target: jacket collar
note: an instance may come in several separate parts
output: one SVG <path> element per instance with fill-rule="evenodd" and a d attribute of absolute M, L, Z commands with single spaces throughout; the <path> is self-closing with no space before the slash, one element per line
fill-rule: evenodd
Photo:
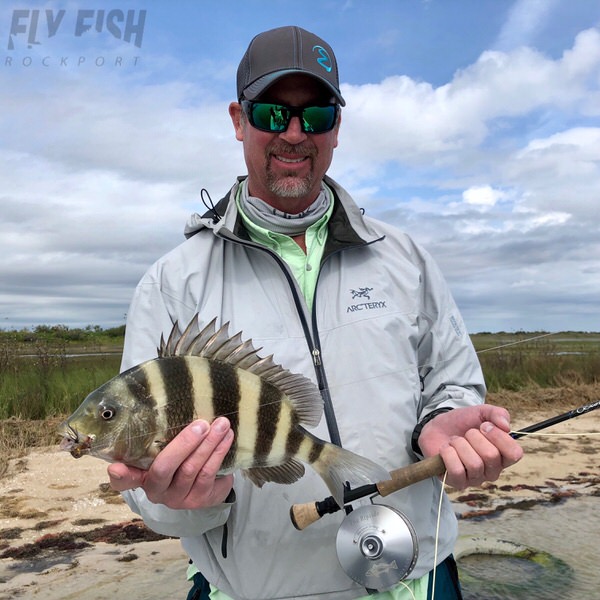
<path fill-rule="evenodd" d="M 368 244 L 381 238 L 380 234 L 376 232 L 364 218 L 360 210 L 346 190 L 331 178 L 325 175 L 324 181 L 333 190 L 335 206 L 329 224 L 328 246 L 332 249 L 351 246 Z M 201 216 L 197 213 L 192 214 L 185 227 L 184 233 L 187 239 L 205 228 L 212 229 L 216 235 L 243 240 L 249 239 L 243 226 L 237 210 L 235 198 L 239 185 L 247 176 L 239 176 L 236 182 L 229 192 L 214 206 Z"/>

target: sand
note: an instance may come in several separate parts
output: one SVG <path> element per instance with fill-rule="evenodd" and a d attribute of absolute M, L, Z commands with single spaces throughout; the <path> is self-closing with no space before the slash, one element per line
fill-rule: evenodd
<path fill-rule="evenodd" d="M 161 538 L 148 531 L 119 497 L 107 486 L 106 463 L 88 456 L 77 460 L 55 448 L 48 448 L 11 462 L 0 483 L 0 557 L 0 600 L 27 598 L 50 600 L 134 598 L 138 600 L 165 598 L 185 599 L 189 586 L 185 579 L 187 560 L 177 539 Z M 504 472 L 498 482 L 462 491 L 448 490 L 460 518 L 471 518 L 507 508 L 525 508 L 533 503 L 570 502 L 579 495 L 600 495 L 600 438 L 596 436 L 531 438 L 522 441 L 526 454 L 522 461 Z M 594 412 L 580 418 L 571 420 L 549 430 L 554 433 L 571 434 L 600 431 L 600 417 Z M 516 429 L 552 416 L 539 413 L 528 413 L 526 420 L 514 422 Z"/>

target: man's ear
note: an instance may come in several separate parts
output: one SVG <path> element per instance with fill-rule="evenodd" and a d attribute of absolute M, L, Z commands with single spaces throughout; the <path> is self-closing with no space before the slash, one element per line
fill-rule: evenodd
<path fill-rule="evenodd" d="M 235 136 L 238 141 L 243 141 L 244 118 L 241 104 L 237 102 L 231 102 L 229 106 L 229 112 L 234 128 L 235 132 Z"/>

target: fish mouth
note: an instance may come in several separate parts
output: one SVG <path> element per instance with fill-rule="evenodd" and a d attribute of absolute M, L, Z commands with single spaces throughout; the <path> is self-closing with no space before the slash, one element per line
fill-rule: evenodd
<path fill-rule="evenodd" d="M 94 440 L 94 436 L 88 435 L 82 436 L 74 429 L 69 425 L 65 425 L 63 433 L 63 438 L 60 443 L 59 450 L 68 451 L 75 458 L 79 458 L 85 454 L 90 454 L 92 443 Z"/>

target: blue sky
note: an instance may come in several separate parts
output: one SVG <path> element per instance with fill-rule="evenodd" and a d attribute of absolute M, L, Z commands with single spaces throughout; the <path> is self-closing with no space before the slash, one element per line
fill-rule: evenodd
<path fill-rule="evenodd" d="M 199 190 L 205 188 L 218 200 L 245 168 L 226 109 L 235 95 L 236 66 L 254 34 L 272 27 L 296 23 L 328 39 L 337 54 L 345 106 L 340 141 L 330 172 L 371 216 L 382 218 L 408 232 L 434 255 L 445 273 L 470 331 L 600 330 L 600 239 L 597 213 L 600 206 L 600 3 L 587 0 L 522 0 L 269 1 L 73 2 L 4 2 L 0 7 L 0 197 L 0 328 L 27 327 L 42 323 L 121 325 L 136 282 L 155 259 L 182 241 L 183 224 L 191 212 L 203 210 Z M 146 11 L 141 46 L 123 40 L 124 25 L 111 32 L 105 23 L 109 11 Z M 79 11 L 92 10 L 88 32 L 74 35 Z M 33 14 L 39 15 L 37 30 L 32 34 Z M 47 14 L 56 32 L 49 37 Z"/>

